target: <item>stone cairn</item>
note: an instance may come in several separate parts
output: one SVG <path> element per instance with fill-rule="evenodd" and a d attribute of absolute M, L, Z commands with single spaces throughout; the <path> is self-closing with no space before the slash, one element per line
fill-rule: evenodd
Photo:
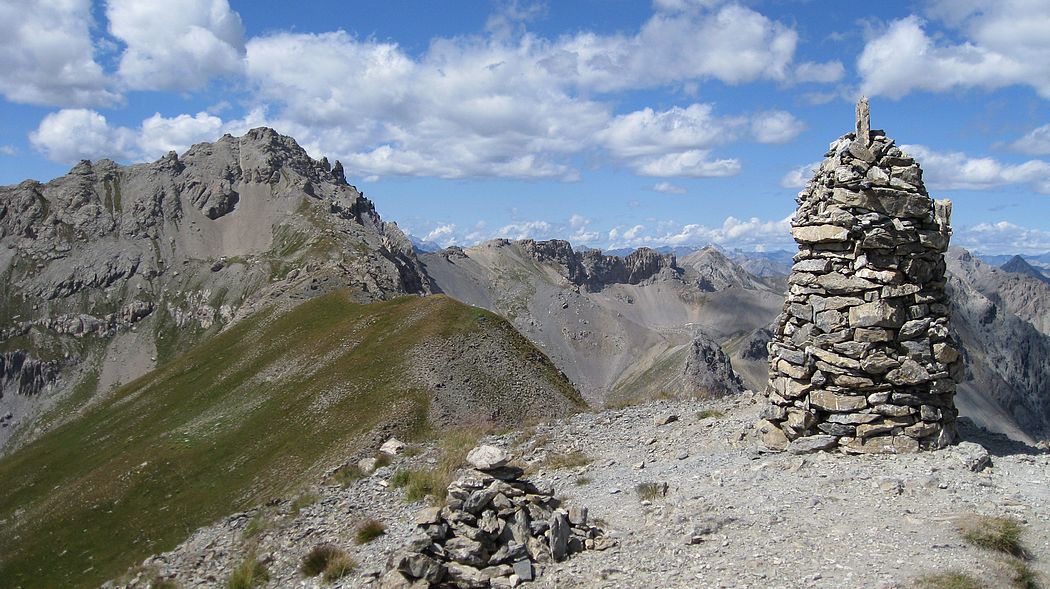
<path fill-rule="evenodd" d="M 767 446 L 803 452 L 839 448 L 850 453 L 898 453 L 943 447 L 954 441 L 957 412 L 954 405 L 956 382 L 962 376 L 962 362 L 950 338 L 943 255 L 950 239 L 950 200 L 933 201 L 925 190 L 919 165 L 881 131 L 870 129 L 868 100 L 863 97 L 857 105 L 857 129 L 834 142 L 813 178 L 799 195 L 791 234 L 800 246 L 789 279 L 789 291 L 768 349 L 770 361 L 769 404 L 758 427 Z"/>
<path fill-rule="evenodd" d="M 544 563 L 563 560 L 570 554 L 587 549 L 603 550 L 614 545 L 614 541 L 605 537 L 601 529 L 588 524 L 587 507 L 560 508 L 552 489 L 522 479 L 523 469 L 508 465 L 511 456 L 495 446 L 480 446 L 469 453 L 467 459 L 472 468 L 465 471 L 448 487 L 446 506 L 423 509 L 416 517 L 417 533 L 404 548 L 392 557 L 380 584 L 384 589 L 405 588 L 508 588 L 533 580 Z"/>

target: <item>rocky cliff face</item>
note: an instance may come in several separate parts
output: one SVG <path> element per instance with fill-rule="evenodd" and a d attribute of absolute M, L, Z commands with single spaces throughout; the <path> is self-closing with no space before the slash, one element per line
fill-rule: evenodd
<path fill-rule="evenodd" d="M 1031 277 L 1009 274 L 982 262 L 964 250 L 954 249 L 947 254 L 948 285 L 954 329 L 961 343 L 967 369 L 965 380 L 960 386 L 958 400 L 961 410 L 987 428 L 1008 432 L 1015 437 L 1030 440 L 1050 437 L 1050 345 L 1047 327 L 1050 323 L 1050 288 Z"/>
<path fill-rule="evenodd" d="M 673 253 L 663 254 L 649 248 L 640 248 L 623 257 L 604 255 L 598 250 L 584 250 L 577 253 L 567 241 L 559 240 L 539 241 L 521 240 L 520 248 L 538 262 L 556 265 L 563 268 L 564 275 L 570 282 L 595 293 L 612 284 L 641 284 L 648 281 L 673 279 L 681 273 Z"/>
<path fill-rule="evenodd" d="M 262 305 L 285 304 L 344 287 L 353 288 L 363 301 L 381 299 L 398 294 L 430 291 L 409 241 L 394 224 L 382 222 L 370 200 L 344 180 L 341 166 L 313 159 L 291 138 L 261 127 L 239 137 L 226 136 L 213 143 L 198 144 L 180 156 L 173 152 L 150 164 L 123 166 L 107 160 L 78 163 L 68 174 L 45 183 L 30 180 L 0 189 L 0 349 L 5 354 L 4 375 L 0 382 L 0 415 L 12 414 L 0 427 L 0 448 L 27 418 L 51 408 L 52 418 L 40 421 L 41 428 L 78 408 L 95 393 L 132 379 Z M 76 388 L 82 389 L 73 404 L 61 402 Z M 23 429 L 20 439 L 33 435 Z"/>

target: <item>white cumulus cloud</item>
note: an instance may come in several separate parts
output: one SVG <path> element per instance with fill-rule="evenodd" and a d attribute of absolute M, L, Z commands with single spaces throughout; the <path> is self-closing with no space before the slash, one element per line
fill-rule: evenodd
<path fill-rule="evenodd" d="M 249 127 L 258 126 L 260 113 L 251 111 L 244 119 L 225 122 L 217 116 L 202 112 L 192 116 L 184 114 L 168 118 L 157 113 L 143 121 L 138 128 L 111 125 L 104 115 L 89 109 L 62 109 L 45 117 L 34 131 L 29 134 L 30 145 L 49 159 L 67 164 L 83 159 L 109 158 L 114 160 L 153 161 L 170 151 L 183 152 L 195 143 L 217 140 L 224 132 L 243 134 Z"/>
<path fill-rule="evenodd" d="M 792 141 L 805 129 L 805 124 L 786 111 L 770 111 L 757 114 L 752 118 L 751 131 L 755 140 L 761 143 L 774 144 L 780 144 Z"/>
<path fill-rule="evenodd" d="M 1025 227 L 1005 221 L 980 223 L 972 226 L 958 226 L 953 228 L 952 243 L 970 250 L 988 254 L 1012 254 L 1025 253 L 1036 254 L 1050 251 L 1050 231 Z"/>
<path fill-rule="evenodd" d="M 932 35 L 927 32 L 927 23 L 915 15 L 892 21 L 884 32 L 868 41 L 857 61 L 858 70 L 862 78 L 861 89 L 868 94 L 899 98 L 913 91 L 921 90 L 937 92 L 970 87 L 993 89 L 1013 85 L 1029 85 L 1044 98 L 1050 98 L 1050 21 L 1050 3 L 1030 0 L 1005 0 L 994 2 L 946 2 L 942 0 L 932 4 L 928 14 L 942 21 L 960 37 L 956 42 L 951 35 Z"/>
<path fill-rule="evenodd" d="M 103 158 L 126 159 L 133 153 L 135 139 L 134 134 L 128 129 L 111 127 L 104 116 L 94 111 L 86 109 L 63 109 L 44 118 L 36 130 L 30 133 L 29 138 L 31 145 L 51 160 L 63 163 L 70 163 L 83 159 L 98 159 Z"/>
<path fill-rule="evenodd" d="M 686 177 L 695 178 L 732 176 L 738 174 L 741 168 L 740 162 L 735 159 L 711 159 L 709 150 L 689 150 L 684 152 L 668 154 L 660 157 L 639 159 L 629 164 L 638 175 L 656 177 Z"/>
<path fill-rule="evenodd" d="M 822 162 L 819 161 L 799 166 L 788 171 L 780 180 L 780 186 L 786 188 L 803 188 L 812 179 Z"/>
<path fill-rule="evenodd" d="M 1050 163 L 1040 160 L 1031 160 L 1017 164 L 1010 164 L 988 157 L 972 157 L 960 152 L 939 152 L 922 145 L 905 145 L 901 148 L 915 158 L 923 168 L 925 185 L 935 189 L 987 190 L 1014 184 L 1026 185 L 1039 193 L 1050 194 Z"/>
<path fill-rule="evenodd" d="M 229 7 L 227 0 L 108 0 L 106 8 L 110 34 L 127 45 L 121 57 L 118 72 L 123 82 L 128 88 L 142 90 L 195 90 L 201 88 L 213 77 L 241 73 L 243 66 L 244 44 L 244 29 L 239 15 Z"/>
<path fill-rule="evenodd" d="M 1017 151 L 1031 155 L 1050 155 L 1050 124 L 1035 128 L 1031 131 L 1011 144 L 1011 147 Z"/>
<path fill-rule="evenodd" d="M 514 6 L 493 25 L 491 35 L 435 38 L 421 55 L 411 55 L 394 43 L 357 38 L 343 31 L 324 33 L 275 33 L 251 39 L 247 44 L 246 71 L 257 101 L 270 105 L 273 117 L 307 146 L 317 146 L 343 160 L 352 174 L 363 176 L 423 175 L 453 178 L 484 176 L 578 179 L 575 157 L 603 148 L 615 158 L 632 159 L 628 166 L 648 174 L 674 172 L 676 159 L 685 175 L 726 175 L 738 162 L 713 158 L 700 162 L 696 154 L 740 135 L 747 136 L 748 117 L 715 117 L 707 104 L 677 107 L 661 112 L 643 110 L 614 117 L 609 93 L 717 79 L 729 84 L 790 78 L 797 36 L 793 29 L 739 4 L 682 2 L 656 6 L 655 14 L 633 33 L 600 34 L 588 31 L 547 39 L 524 30 L 520 24 L 535 14 L 533 8 Z M 785 119 L 761 136 L 782 142 L 798 126 Z"/>
<path fill-rule="evenodd" d="M 120 98 L 118 94 L 109 89 L 110 82 L 96 58 L 90 31 L 93 22 L 90 0 L 35 0 L 30 2 L 0 2 L 0 91 L 6 99 L 14 102 L 41 105 L 85 106 L 116 103 Z"/>

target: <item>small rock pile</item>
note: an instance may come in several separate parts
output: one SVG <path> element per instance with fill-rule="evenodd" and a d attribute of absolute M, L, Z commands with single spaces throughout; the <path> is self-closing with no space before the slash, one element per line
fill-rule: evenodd
<path fill-rule="evenodd" d="M 857 108 L 857 130 L 834 142 L 813 179 L 799 195 L 792 233 L 799 247 L 789 280 L 789 292 L 769 347 L 770 379 L 767 389 L 770 404 L 759 426 L 767 446 L 803 452 L 837 448 L 856 453 L 905 452 L 944 447 L 955 439 L 954 393 L 962 368 L 958 351 L 950 339 L 944 256 L 950 236 L 951 201 L 932 201 L 924 187 L 920 166 L 881 131 L 870 130 L 867 99 L 862 99 Z"/>
<path fill-rule="evenodd" d="M 471 451 L 467 459 L 473 468 L 464 472 L 448 488 L 446 506 L 423 509 L 417 516 L 418 533 L 405 547 L 390 559 L 388 572 L 382 577 L 380 586 L 385 589 L 434 587 L 445 588 L 509 588 L 534 579 L 543 564 L 565 559 L 568 555 L 587 549 L 603 550 L 613 545 L 598 527 L 589 525 L 586 507 L 560 508 L 552 490 L 522 479 L 523 469 L 508 465 L 510 458 L 506 452 L 493 446 L 481 446 Z"/>

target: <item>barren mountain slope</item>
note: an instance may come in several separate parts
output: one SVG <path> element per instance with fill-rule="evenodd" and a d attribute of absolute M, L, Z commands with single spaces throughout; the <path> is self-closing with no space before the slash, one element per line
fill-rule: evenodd
<path fill-rule="evenodd" d="M 683 375 L 691 341 L 698 329 L 722 344 L 744 342 L 753 332 L 770 324 L 783 300 L 774 283 L 751 276 L 713 249 L 689 254 L 682 265 L 671 255 L 643 249 L 623 258 L 606 256 L 594 251 L 574 252 L 569 243 L 497 240 L 466 249 L 455 248 L 420 256 L 427 273 L 434 280 L 435 288 L 459 300 L 499 312 L 552 357 L 591 402 L 605 403 L 665 394 L 704 393 L 691 387 Z M 765 379 L 764 352 L 761 360 L 741 358 L 742 349 L 735 349 L 732 360 L 751 387 L 758 388 Z"/>
<path fill-rule="evenodd" d="M 80 163 L 66 175 L 44 184 L 32 180 L 0 189 L 0 450 L 15 433 L 20 444 L 76 413 L 96 396 L 143 374 L 264 304 L 288 304 L 340 288 L 351 287 L 362 301 L 428 291 L 411 246 L 395 225 L 381 221 L 371 202 L 345 181 L 341 167 L 312 159 L 292 139 L 262 127 L 238 138 L 227 136 L 145 165 L 122 166 L 106 160 Z"/>
<path fill-rule="evenodd" d="M 1050 323 L 1050 288 L 1033 278 L 1004 272 L 981 262 L 963 250 L 952 250 L 947 257 L 953 328 L 962 343 L 968 378 L 960 387 L 957 402 L 961 411 L 989 429 L 1005 432 L 1018 439 L 1031 441 L 1050 437 L 1050 337 L 1038 327 Z M 1011 308 L 1021 310 L 1023 314 L 1011 313 Z"/>
<path fill-rule="evenodd" d="M 770 334 L 761 329 L 773 321 L 782 304 L 782 285 L 772 278 L 755 278 L 711 247 L 674 259 L 667 254 L 661 267 L 636 283 L 593 279 L 566 242 L 500 241 L 460 250 L 455 248 L 420 257 L 437 288 L 457 299 L 501 313 L 551 356 L 592 403 L 696 392 L 683 377 L 688 345 L 697 329 L 714 338 L 731 357 L 733 368 L 753 390 L 763 390 L 768 372 L 765 344 Z M 1014 276 L 977 261 L 962 250 L 953 250 L 948 259 L 954 309 L 953 326 L 962 343 L 968 366 L 967 379 L 960 387 L 959 402 L 962 412 L 987 428 L 1030 442 L 1050 436 L 1050 339 L 1036 328 L 1050 320 L 1050 300 L 1045 295 L 1046 285 L 1025 276 Z"/>
<path fill-rule="evenodd" d="M 953 248 L 945 258 L 951 272 L 986 297 L 1016 316 L 1029 323 L 1045 335 L 1050 336 L 1050 284 L 1033 275 L 1008 271 L 986 263 L 962 249 Z"/>

